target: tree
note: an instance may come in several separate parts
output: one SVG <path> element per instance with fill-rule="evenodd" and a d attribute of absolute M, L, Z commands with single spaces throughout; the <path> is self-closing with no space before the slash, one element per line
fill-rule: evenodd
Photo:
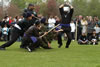
<path fill-rule="evenodd" d="M 73 2 L 73 6 L 75 11 L 74 14 L 75 16 L 79 15 L 83 15 L 83 16 L 87 15 L 87 9 L 88 5 L 86 1 L 87 0 L 74 0 Z"/>
<path fill-rule="evenodd" d="M 53 16 L 58 15 L 59 15 L 59 13 L 57 5 L 56 0 L 48 0 L 47 7 L 47 14 L 48 16 L 51 15 L 55 15 Z"/>
<path fill-rule="evenodd" d="M 99 13 L 100 7 L 99 8 L 100 5 L 100 1 L 98 0 L 92 0 L 88 2 L 86 1 L 88 0 L 74 0 L 73 2 L 74 10 L 75 8 L 74 16 L 80 15 L 87 16 L 99 16 L 100 18 L 100 11 Z"/>
<path fill-rule="evenodd" d="M 91 0 L 91 3 L 90 1 L 89 6 L 87 10 L 89 15 L 96 16 L 98 16 L 100 19 L 100 11 L 99 13 L 100 7 L 100 1 L 98 0 Z"/>
<path fill-rule="evenodd" d="M 25 8 L 26 3 L 25 0 L 20 1 L 22 0 L 12 0 L 12 3 L 16 5 L 21 9 Z"/>
<path fill-rule="evenodd" d="M 45 16 L 47 16 L 46 12 L 47 8 L 46 4 L 47 5 L 46 3 L 42 3 L 38 5 L 40 6 L 40 8 L 38 13 L 43 14 Z"/>

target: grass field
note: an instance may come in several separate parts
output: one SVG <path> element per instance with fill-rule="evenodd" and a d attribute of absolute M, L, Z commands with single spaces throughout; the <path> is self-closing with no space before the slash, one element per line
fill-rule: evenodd
<path fill-rule="evenodd" d="M 75 42 L 72 42 L 70 48 L 66 49 L 64 44 L 62 47 L 63 48 L 57 48 L 57 46 L 58 46 L 56 41 L 53 41 L 51 46 L 55 49 L 48 50 L 42 49 L 43 48 L 39 49 L 35 50 L 37 51 L 30 53 L 26 51 L 28 50 L 20 49 L 19 47 L 20 43 L 18 42 L 17 42 L 10 47 L 6 49 L 8 50 L 5 51 L 0 51 L 0 67 L 100 67 L 100 45 L 79 45 Z M 0 42 L 0 44 L 2 44 L 5 42 Z M 65 40 L 64 43 L 65 45 Z"/>

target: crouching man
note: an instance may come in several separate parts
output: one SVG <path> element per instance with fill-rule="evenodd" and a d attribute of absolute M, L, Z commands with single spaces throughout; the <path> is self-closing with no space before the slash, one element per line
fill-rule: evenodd
<path fill-rule="evenodd" d="M 36 48 L 40 46 L 46 49 L 50 49 L 50 47 L 48 46 L 49 45 L 44 42 L 44 38 L 41 38 L 39 33 L 41 28 L 41 25 L 39 21 L 38 21 L 34 24 L 36 25 L 31 26 L 25 33 L 23 37 L 22 43 L 25 48 L 30 52 L 31 52 Z M 44 46 L 44 44 L 45 44 L 45 45 Z"/>
<path fill-rule="evenodd" d="M 89 42 L 87 37 L 85 33 L 82 33 L 82 34 L 79 39 L 78 42 L 78 44 L 86 44 L 86 46 Z"/>

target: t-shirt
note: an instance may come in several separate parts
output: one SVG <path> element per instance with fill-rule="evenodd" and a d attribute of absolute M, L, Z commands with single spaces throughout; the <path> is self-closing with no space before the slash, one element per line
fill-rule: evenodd
<path fill-rule="evenodd" d="M 53 28 L 55 26 L 56 20 L 53 18 L 49 18 L 48 21 L 48 26 L 49 28 Z"/>

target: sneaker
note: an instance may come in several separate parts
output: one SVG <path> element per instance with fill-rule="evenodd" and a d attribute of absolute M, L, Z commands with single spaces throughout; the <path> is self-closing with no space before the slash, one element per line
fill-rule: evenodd
<path fill-rule="evenodd" d="M 5 48 L 1 47 L 0 46 L 0 50 L 5 50 Z"/>
<path fill-rule="evenodd" d="M 32 51 L 27 45 L 26 49 L 30 52 L 32 52 Z"/>

